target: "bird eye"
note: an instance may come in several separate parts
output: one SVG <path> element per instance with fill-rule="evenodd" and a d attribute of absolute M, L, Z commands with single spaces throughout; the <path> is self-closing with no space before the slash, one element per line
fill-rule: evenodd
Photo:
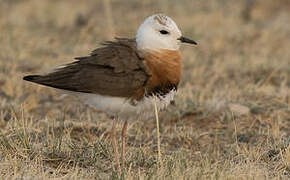
<path fill-rule="evenodd" d="M 169 32 L 165 30 L 160 30 L 159 32 L 162 34 L 169 34 Z"/>

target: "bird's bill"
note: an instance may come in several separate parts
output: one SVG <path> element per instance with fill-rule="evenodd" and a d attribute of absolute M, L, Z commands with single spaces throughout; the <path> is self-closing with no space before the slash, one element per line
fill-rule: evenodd
<path fill-rule="evenodd" d="M 177 39 L 179 40 L 183 43 L 187 43 L 197 45 L 197 41 L 196 43 L 195 41 L 185 37 L 181 36 L 181 37 Z"/>

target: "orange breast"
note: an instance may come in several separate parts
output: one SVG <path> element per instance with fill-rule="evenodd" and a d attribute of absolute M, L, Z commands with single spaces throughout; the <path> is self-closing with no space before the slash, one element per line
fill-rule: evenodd
<path fill-rule="evenodd" d="M 175 85 L 177 86 L 179 82 L 181 77 L 182 65 L 181 56 L 179 51 L 167 50 L 162 50 L 160 51 L 154 51 L 148 52 L 144 54 L 145 63 L 148 68 L 148 70 L 151 75 L 147 83 L 146 88 L 148 90 L 152 89 L 156 87 L 166 87 L 169 85 Z"/>

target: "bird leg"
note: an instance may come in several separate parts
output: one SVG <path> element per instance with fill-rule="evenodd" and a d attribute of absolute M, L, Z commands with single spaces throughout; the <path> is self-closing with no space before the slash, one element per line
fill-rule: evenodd
<path fill-rule="evenodd" d="M 119 155 L 117 143 L 116 138 L 116 127 L 118 120 L 115 116 L 114 118 L 112 128 L 111 135 L 113 148 L 115 157 L 115 163 L 117 163 L 117 168 L 119 175 L 121 172 L 120 163 L 119 159 Z M 114 168 L 114 164 L 113 162 L 113 166 Z"/>
<path fill-rule="evenodd" d="M 127 133 L 126 135 L 127 130 L 127 126 L 128 124 L 126 120 L 123 125 L 122 132 L 122 152 L 121 156 L 122 160 L 122 169 L 124 169 L 125 162 L 126 146 L 126 137 Z"/>

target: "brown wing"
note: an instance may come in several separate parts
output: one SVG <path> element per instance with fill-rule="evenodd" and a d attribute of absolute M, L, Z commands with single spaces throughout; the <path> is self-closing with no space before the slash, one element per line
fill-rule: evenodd
<path fill-rule="evenodd" d="M 71 91 L 100 94 L 105 95 L 127 97 L 134 96 L 136 91 L 145 86 L 148 79 L 149 75 L 144 64 L 144 60 L 139 56 L 136 47 L 136 43 L 134 39 L 123 39 L 119 38 L 114 42 L 111 41 L 104 43 L 104 47 L 96 49 L 89 56 L 83 57 L 78 57 L 76 61 L 66 66 L 46 75 L 37 75 L 27 76 L 22 79 L 44 85 L 52 87 Z"/>

